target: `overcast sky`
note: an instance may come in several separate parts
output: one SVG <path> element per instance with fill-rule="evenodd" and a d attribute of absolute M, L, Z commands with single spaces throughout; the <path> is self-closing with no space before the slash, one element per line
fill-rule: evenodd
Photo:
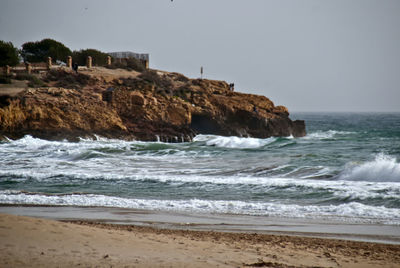
<path fill-rule="evenodd" d="M 204 66 L 204 76 L 208 78 L 234 82 L 236 91 L 266 95 L 277 105 L 285 105 L 291 111 L 400 111 L 400 0 L 198 0 L 97 0 L 63 1 L 55 0 L 0 0 L 0 40 L 11 41 L 18 47 L 28 41 L 36 41 L 46 38 L 52 38 L 63 43 L 73 50 L 93 48 L 107 52 L 120 51 L 130 51 L 150 54 L 150 68 L 179 72 L 192 78 L 200 76 L 200 67 Z"/>

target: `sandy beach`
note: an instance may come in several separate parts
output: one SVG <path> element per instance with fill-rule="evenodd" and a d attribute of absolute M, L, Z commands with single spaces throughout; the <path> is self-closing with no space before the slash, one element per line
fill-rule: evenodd
<path fill-rule="evenodd" d="M 30 217 L 0 214 L 0 267 L 146 267 L 400 267 L 400 245 L 396 245 L 327 239 L 293 236 L 257 234 L 253 233 L 201 231 L 162 229 L 153 228 L 145 226 L 117 225 L 84 221 L 64 222 Z"/>

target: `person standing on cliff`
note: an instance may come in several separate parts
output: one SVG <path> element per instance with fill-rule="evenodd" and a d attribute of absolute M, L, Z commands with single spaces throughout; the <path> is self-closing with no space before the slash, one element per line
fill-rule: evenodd
<path fill-rule="evenodd" d="M 75 61 L 75 63 L 73 63 L 72 68 L 77 74 L 78 72 L 78 65 Z"/>

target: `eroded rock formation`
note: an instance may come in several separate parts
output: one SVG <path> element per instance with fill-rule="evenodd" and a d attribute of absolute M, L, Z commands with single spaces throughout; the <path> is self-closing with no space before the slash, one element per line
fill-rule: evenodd
<path fill-rule="evenodd" d="M 28 134 L 45 139 L 73 139 L 79 137 L 98 135 L 107 137 L 146 140 L 158 140 L 173 142 L 188 141 L 197 134 L 210 134 L 264 138 L 272 136 L 305 136 L 305 121 L 292 121 L 286 108 L 282 106 L 275 106 L 272 101 L 262 96 L 229 91 L 229 86 L 226 82 L 209 80 L 189 79 L 180 74 L 150 71 L 125 78 L 105 76 L 92 71 L 86 78 L 80 77 L 73 78 L 74 74 L 64 70 L 52 76 L 57 78 L 48 80 L 48 87 L 30 88 L 14 96 L 0 96 L 0 135 L 12 138 L 18 138 Z M 68 89 L 68 84 L 64 80 L 70 81 L 72 86 Z"/>

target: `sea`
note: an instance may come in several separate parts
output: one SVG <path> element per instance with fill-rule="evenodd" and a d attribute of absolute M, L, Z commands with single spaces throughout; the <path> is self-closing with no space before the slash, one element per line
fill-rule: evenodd
<path fill-rule="evenodd" d="M 121 208 L 149 211 L 228 215 L 232 217 L 243 215 L 301 219 L 331 220 L 336 222 L 390 225 L 400 226 L 400 113 L 294 113 L 290 118 L 306 120 L 307 135 L 303 137 L 271 137 L 266 139 L 207 135 L 197 135 L 192 142 L 174 143 L 129 141 L 97 137 L 93 139 L 81 138 L 78 142 L 41 140 L 28 135 L 18 140 L 7 139 L 0 142 L 0 206 L 16 205 Z"/>

